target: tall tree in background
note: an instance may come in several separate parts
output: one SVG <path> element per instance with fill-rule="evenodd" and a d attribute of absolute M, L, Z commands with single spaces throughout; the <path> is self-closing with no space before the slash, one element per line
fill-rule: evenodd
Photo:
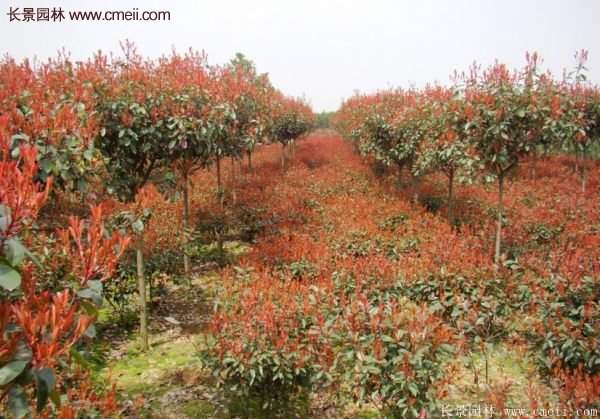
<path fill-rule="evenodd" d="M 121 65 L 119 73 L 115 75 L 100 102 L 99 109 L 102 118 L 100 134 L 96 141 L 96 146 L 103 154 L 111 188 L 123 202 L 133 202 L 140 191 L 149 181 L 154 171 L 168 162 L 165 150 L 165 140 L 169 135 L 167 126 L 170 113 L 169 108 L 173 100 L 168 91 L 163 88 L 163 81 L 152 69 L 152 63 L 144 62 L 130 43 L 124 46 L 127 60 Z M 143 257 L 143 221 L 139 218 L 132 222 L 132 227 L 137 235 L 135 243 L 138 283 L 140 303 L 140 336 L 143 350 L 148 350 L 147 308 L 146 303 L 146 286 Z"/>
<path fill-rule="evenodd" d="M 275 100 L 275 105 L 273 111 L 273 117 L 270 129 L 271 137 L 282 145 L 281 162 L 282 171 L 286 171 L 287 149 L 288 145 L 310 131 L 313 124 L 313 117 L 311 109 L 302 99 L 289 98 L 282 95 Z"/>
<path fill-rule="evenodd" d="M 213 148 L 210 141 L 209 128 L 209 114 L 211 105 L 209 73 L 205 55 L 191 52 L 183 56 L 174 53 L 168 58 L 163 60 L 159 69 L 160 76 L 163 81 L 163 88 L 171 94 L 172 102 L 166 122 L 166 126 L 168 133 L 168 148 L 165 153 L 178 175 L 178 180 L 183 194 L 182 239 L 184 270 L 185 277 L 191 284 L 191 262 L 187 247 L 190 227 L 190 178 L 196 171 L 207 166 L 211 162 Z"/>

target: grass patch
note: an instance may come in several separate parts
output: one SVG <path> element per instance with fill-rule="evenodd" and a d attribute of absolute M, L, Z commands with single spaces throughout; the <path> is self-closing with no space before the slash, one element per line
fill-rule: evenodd
<path fill-rule="evenodd" d="M 114 361 L 104 368 L 102 372 L 110 376 L 116 381 L 118 388 L 124 391 L 130 396 L 148 392 L 154 392 L 166 383 L 164 378 L 180 369 L 195 367 L 200 368 L 200 362 L 196 354 L 200 341 L 199 337 L 180 337 L 173 340 L 159 335 L 154 337 L 150 350 L 146 353 L 141 352 L 137 347 L 137 342 L 133 341 L 129 343 L 120 359 Z"/>
<path fill-rule="evenodd" d="M 215 417 L 215 410 L 211 403 L 203 400 L 191 400 L 184 403 L 180 410 L 181 414 L 188 418 L 196 418 Z"/>
<path fill-rule="evenodd" d="M 486 379 L 486 355 L 481 351 L 476 352 L 469 356 L 464 356 L 454 361 L 458 369 L 452 383 L 449 387 L 449 393 L 445 403 L 451 405 L 485 404 L 490 392 L 497 392 L 500 387 L 506 391 L 506 401 L 508 407 L 524 407 L 529 405 L 528 390 L 530 384 L 541 390 L 552 400 L 552 391 L 540 379 L 535 367 L 534 361 L 525 353 L 521 353 L 503 344 L 490 344 L 487 350 L 487 383 Z"/>

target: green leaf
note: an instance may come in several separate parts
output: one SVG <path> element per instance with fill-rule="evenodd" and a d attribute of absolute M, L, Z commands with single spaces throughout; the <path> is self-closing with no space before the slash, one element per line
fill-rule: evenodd
<path fill-rule="evenodd" d="M 52 161 L 48 159 L 43 159 L 39 164 L 40 170 L 41 168 L 43 172 L 48 173 L 54 173 L 55 165 Z"/>
<path fill-rule="evenodd" d="M 0 369 L 0 386 L 6 385 L 12 381 L 22 373 L 26 366 L 28 362 L 26 361 L 14 361 L 9 363 Z"/>
<path fill-rule="evenodd" d="M 96 335 L 96 329 L 94 324 L 90 324 L 86 330 L 84 334 L 86 336 L 90 338 L 94 338 Z"/>
<path fill-rule="evenodd" d="M 91 316 L 97 316 L 98 314 L 98 310 L 97 306 L 85 300 L 80 300 L 79 305 L 85 310 L 86 314 L 90 315 Z"/>
<path fill-rule="evenodd" d="M 84 288 L 86 289 L 78 290 L 77 294 L 80 298 L 92 300 L 96 305 L 100 306 L 102 303 L 102 295 L 95 290 L 91 288 Z"/>
<path fill-rule="evenodd" d="M 18 266 L 22 261 L 25 255 L 25 249 L 18 238 L 14 237 L 10 239 L 5 243 L 6 248 L 5 255 L 8 262 L 13 266 Z"/>
<path fill-rule="evenodd" d="M 101 295 L 103 290 L 103 285 L 101 281 L 97 280 L 89 280 L 87 284 L 89 288 L 95 291 L 99 294 Z"/>
<path fill-rule="evenodd" d="M 17 345 L 17 349 L 12 358 L 16 361 L 23 361 L 27 362 L 31 361 L 33 355 L 31 349 L 22 341 Z"/>
<path fill-rule="evenodd" d="M 86 149 L 83 154 L 83 156 L 87 161 L 91 161 L 92 160 L 94 156 L 94 152 L 93 149 Z"/>
<path fill-rule="evenodd" d="M 19 419 L 29 414 L 29 409 L 27 401 L 25 392 L 22 387 L 18 386 L 14 386 L 9 390 L 8 397 L 8 407 L 9 411 L 14 418 Z"/>
<path fill-rule="evenodd" d="M 48 400 L 50 391 L 52 391 L 55 384 L 55 379 L 53 371 L 49 368 L 45 368 L 34 371 L 36 383 L 36 395 L 37 399 L 36 408 L 39 413 L 45 406 Z"/>
<path fill-rule="evenodd" d="M 74 348 L 71 348 L 70 353 L 71 356 L 76 363 L 85 368 L 89 368 L 90 366 L 89 362 L 88 362 L 80 352 Z"/>
<path fill-rule="evenodd" d="M 0 232 L 6 232 L 11 221 L 7 213 L 6 215 L 0 214 Z M 0 205 L 0 208 L 4 206 Z"/>
<path fill-rule="evenodd" d="M 454 352 L 454 348 L 452 345 L 448 344 L 441 344 L 439 347 L 439 349 L 443 351 L 448 353 L 452 353 Z"/>
<path fill-rule="evenodd" d="M 61 405 L 61 399 L 59 394 L 56 390 L 52 390 L 54 391 L 49 392 L 49 397 L 50 399 L 57 409 L 60 409 Z"/>
<path fill-rule="evenodd" d="M 256 377 L 256 373 L 254 369 L 251 370 L 250 371 L 250 385 L 251 387 L 254 382 Z"/>
<path fill-rule="evenodd" d="M 23 247 L 24 252 L 25 254 L 38 268 L 43 269 L 43 267 L 41 263 L 38 258 L 34 255 L 25 247 Z"/>
<path fill-rule="evenodd" d="M 137 219 L 132 225 L 134 232 L 139 233 L 143 232 L 144 228 L 144 225 L 142 221 L 142 220 Z"/>
<path fill-rule="evenodd" d="M 0 262 L 0 286 L 9 291 L 12 291 L 19 287 L 21 283 L 21 278 L 20 274 L 16 270 L 9 266 Z"/>
<path fill-rule="evenodd" d="M 411 383 L 408 384 L 407 387 L 410 393 L 415 397 L 417 396 L 419 392 L 418 388 L 416 384 L 411 382 Z"/>

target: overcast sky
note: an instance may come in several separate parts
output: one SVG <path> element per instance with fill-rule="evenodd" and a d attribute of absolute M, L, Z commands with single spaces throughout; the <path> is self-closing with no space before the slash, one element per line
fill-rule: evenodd
<path fill-rule="evenodd" d="M 182 52 L 190 47 L 206 51 L 211 63 L 223 63 L 239 51 L 255 61 L 259 71 L 268 72 L 274 85 L 288 94 L 305 96 L 317 111 L 336 109 L 342 100 L 357 90 L 368 92 L 392 86 L 422 85 L 429 81 L 448 82 L 451 71 L 466 69 L 473 60 L 489 65 L 496 58 L 512 66 L 522 65 L 526 51 L 538 51 L 544 59 L 544 64 L 557 74 L 574 65 L 573 53 L 582 47 L 590 51 L 589 74 L 592 81 L 600 84 L 600 0 L 481 0 L 388 0 L 353 1 L 349 0 L 210 0 L 156 0 L 152 1 L 102 0 L 2 0 L 2 17 L 0 25 L 0 52 L 19 58 L 36 56 L 43 59 L 64 46 L 76 58 L 85 58 L 97 50 L 119 52 L 119 40 L 134 40 L 143 56 L 157 56 L 174 48 Z M 79 10 L 168 10 L 171 14 L 171 22 L 10 22 L 7 13 L 10 7 L 61 7 L 66 11 Z"/>

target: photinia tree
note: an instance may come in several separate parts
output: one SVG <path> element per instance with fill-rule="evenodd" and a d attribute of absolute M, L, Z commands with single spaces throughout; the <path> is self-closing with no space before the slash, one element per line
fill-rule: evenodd
<path fill-rule="evenodd" d="M 217 184 L 217 194 L 223 206 L 224 200 L 224 192 L 222 178 L 222 167 L 221 165 L 223 157 L 235 155 L 236 149 L 240 146 L 234 143 L 229 129 L 235 124 L 235 114 L 234 109 L 228 104 L 222 103 L 211 107 L 209 115 L 209 125 L 208 130 L 210 141 L 213 150 L 212 154 L 216 164 Z"/>
<path fill-rule="evenodd" d="M 390 152 L 394 139 L 394 131 L 392 126 L 379 114 L 374 114 L 366 119 L 361 130 L 361 134 L 359 135 L 358 148 L 363 155 L 369 155 L 389 166 L 393 162 L 397 164 L 401 167 L 403 161 L 394 161 L 394 157 Z"/>
<path fill-rule="evenodd" d="M 222 205 L 224 204 L 224 191 L 222 183 L 222 158 L 229 157 L 234 158 L 242 153 L 242 145 L 235 133 L 238 122 L 238 116 L 236 112 L 236 103 L 243 94 L 243 87 L 235 72 L 229 67 L 225 66 L 223 67 L 213 67 L 211 73 L 211 105 L 208 115 L 208 131 L 210 140 L 212 147 L 212 153 L 216 163 L 217 185 L 217 194 Z"/>
<path fill-rule="evenodd" d="M 470 172 L 474 169 L 478 157 L 471 152 L 471 137 L 470 122 L 474 117 L 472 105 L 468 101 L 468 95 L 461 94 L 458 89 L 454 90 L 442 88 L 428 91 L 427 108 L 426 112 L 427 118 L 427 131 L 424 139 L 421 143 L 415 164 L 419 173 L 423 173 L 429 170 L 438 170 L 444 174 L 448 181 L 447 214 L 448 223 L 453 224 L 453 193 L 455 180 L 461 171 Z"/>
<path fill-rule="evenodd" d="M 500 264 L 502 227 L 503 223 L 503 201 L 505 180 L 509 172 L 515 168 L 521 158 L 534 150 L 538 140 L 538 131 L 543 119 L 539 107 L 531 106 L 532 93 L 521 84 L 521 75 L 517 72 L 510 72 L 505 65 L 497 63 L 484 72 L 482 76 L 469 82 L 477 84 L 476 93 L 472 95 L 478 118 L 472 122 L 476 127 L 478 135 L 473 137 L 474 146 L 487 170 L 496 177 L 498 186 L 497 215 L 497 225 L 494 258 L 496 264 Z"/>
<path fill-rule="evenodd" d="M 561 135 L 563 149 L 575 152 L 576 159 L 588 157 L 595 144 L 599 144 L 600 138 L 600 90 L 589 83 L 586 76 L 588 55 L 588 51 L 582 50 L 575 54 L 576 66 L 575 70 L 567 76 L 558 90 L 552 111 L 562 117 L 552 120 L 552 128 L 559 125 L 565 135 Z M 587 165 L 584 160 L 580 166 L 582 193 L 586 193 L 587 173 Z"/>
<path fill-rule="evenodd" d="M 368 100 L 364 106 L 371 109 L 361 117 L 363 121 L 361 126 L 353 130 L 354 139 L 358 142 L 358 149 L 364 155 L 370 155 L 377 161 L 387 166 L 393 166 L 397 167 L 400 178 L 404 169 L 408 168 L 414 186 L 423 170 L 415 165 L 421 145 L 428 131 L 427 98 L 414 90 L 391 90 L 377 93 L 372 102 Z M 415 192 L 415 202 L 419 197 Z"/>
<path fill-rule="evenodd" d="M 537 69 L 539 57 L 536 53 L 526 55 L 527 64 L 522 71 L 509 72 L 506 66 L 497 63 L 478 77 L 475 70 L 471 73 L 473 77 L 467 82 L 476 111 L 476 117 L 471 122 L 477 134 L 472 137 L 479 156 L 486 167 L 497 178 L 498 186 L 497 229 L 495 241 L 495 262 L 500 263 L 503 210 L 502 201 L 506 176 L 518 163 L 522 157 L 536 151 L 539 145 L 557 144 L 567 138 L 575 140 L 585 138 L 585 121 L 580 115 L 581 106 L 576 103 L 576 96 L 565 93 L 568 89 L 553 82 L 549 74 L 538 74 Z"/>
<path fill-rule="evenodd" d="M 313 123 L 313 115 L 309 106 L 300 99 L 290 98 L 280 95 L 280 97 L 275 99 L 275 104 L 273 108 L 273 116 L 269 131 L 272 139 L 279 142 L 282 146 L 281 162 L 282 170 L 285 171 L 286 165 L 286 150 L 287 146 L 297 140 L 302 136 L 309 132 Z"/>
<path fill-rule="evenodd" d="M 232 175 L 235 176 L 234 162 L 245 153 L 248 157 L 249 166 L 251 166 L 251 156 L 256 144 L 262 137 L 269 121 L 272 104 L 271 97 L 274 91 L 266 74 L 257 74 L 254 64 L 243 55 L 238 53 L 226 66 L 212 68 L 213 82 L 211 92 L 212 106 L 208 116 L 208 122 L 214 156 L 216 161 L 218 192 L 222 197 L 221 161 L 223 157 L 232 157 Z"/>
<path fill-rule="evenodd" d="M 394 130 L 394 123 L 399 122 L 402 113 L 417 99 L 414 91 L 404 91 L 399 89 L 382 91 L 372 95 L 356 95 L 344 102 L 342 106 L 333 119 L 334 126 L 346 137 L 355 142 L 355 146 L 362 155 L 370 155 L 378 161 L 388 166 L 393 164 L 398 166 L 400 172 L 409 162 L 406 157 L 413 154 L 415 150 L 405 153 L 398 149 L 392 154 L 393 143 L 401 142 L 396 137 L 400 134 Z"/>
<path fill-rule="evenodd" d="M 183 255 L 185 276 L 190 280 L 191 270 L 190 256 L 187 251 L 187 239 L 189 231 L 190 217 L 190 201 L 189 197 L 190 177 L 198 170 L 205 167 L 210 163 L 214 149 L 210 140 L 208 116 L 212 105 L 209 90 L 209 76 L 205 56 L 191 51 L 183 57 L 174 53 L 171 57 L 162 61 L 158 71 L 163 82 L 162 88 L 171 94 L 172 102 L 166 121 L 166 127 L 168 134 L 168 150 L 164 151 L 178 175 L 179 182 L 183 195 Z"/>
<path fill-rule="evenodd" d="M 98 107 L 101 119 L 101 128 L 95 143 L 98 150 L 102 153 L 109 178 L 109 189 L 115 192 L 120 199 L 127 202 L 133 202 L 140 191 L 149 181 L 155 170 L 167 164 L 169 156 L 165 146 L 165 139 L 169 137 L 168 120 L 171 114 L 170 110 L 174 100 L 163 86 L 163 82 L 159 72 L 154 71 L 153 63 L 145 62 L 136 54 L 134 46 L 128 43 L 124 47 L 127 59 L 117 67 L 109 85 L 99 101 Z M 146 282 L 144 276 L 143 249 L 143 222 L 141 218 L 132 219 L 131 227 L 138 236 L 135 243 L 140 304 L 140 332 L 143 350 L 148 348 L 148 340 L 146 302 Z"/>
<path fill-rule="evenodd" d="M 267 74 L 258 74 L 253 62 L 239 52 L 228 64 L 228 75 L 235 78 L 241 89 L 240 94 L 233 101 L 237 119 L 233 135 L 242 146 L 247 156 L 249 169 L 252 169 L 252 154 L 256 145 L 261 139 L 269 122 L 269 112 L 271 105 L 271 97 L 274 91 Z"/>
<path fill-rule="evenodd" d="M 425 136 L 426 126 L 423 124 L 426 119 L 423 114 L 424 108 L 418 107 L 411 107 L 404 110 L 392 123 L 394 135 L 389 151 L 390 158 L 397 164 L 400 172 L 406 166 L 412 173 L 418 150 Z"/>

